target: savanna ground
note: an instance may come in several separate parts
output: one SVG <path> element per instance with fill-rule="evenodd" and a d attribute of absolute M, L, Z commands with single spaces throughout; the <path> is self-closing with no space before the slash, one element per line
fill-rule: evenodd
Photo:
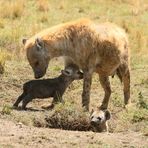
<path fill-rule="evenodd" d="M 0 80 L 0 147 L 82 147 L 132 147 L 148 147 L 148 69 L 148 5 L 147 0 L 72 0 L 5 0 L 0 0 L 0 73 L 1 71 Z M 46 116 L 50 115 L 54 111 L 46 111 L 41 109 L 41 106 L 45 106 L 51 102 L 51 100 L 35 100 L 27 106 L 32 109 L 25 111 L 20 111 L 11 109 L 12 104 L 21 93 L 22 91 L 22 84 L 29 80 L 34 79 L 32 70 L 28 63 L 20 40 L 24 37 L 29 37 L 43 29 L 57 24 L 82 17 L 86 17 L 98 22 L 110 21 L 116 23 L 125 29 L 128 32 L 131 49 L 131 92 L 132 106 L 128 108 L 128 110 L 123 109 L 123 97 L 122 86 L 117 78 L 110 78 L 112 87 L 112 93 L 109 108 L 112 114 L 112 118 L 109 122 L 109 126 L 110 134 L 102 133 L 94 133 L 90 131 L 85 132 L 75 131 L 69 131 L 58 129 L 47 128 L 47 124 L 45 120 Z M 75 120 L 75 115 L 82 115 L 81 104 L 82 81 L 75 81 L 67 90 L 64 96 L 66 103 L 65 105 L 60 105 L 55 108 L 55 111 L 63 112 L 69 114 L 65 118 L 65 123 L 70 116 Z M 90 108 L 93 108 L 97 106 L 101 103 L 103 96 L 103 91 L 99 83 L 98 76 L 94 74 L 91 92 L 91 99 Z M 63 66 L 63 59 L 53 59 L 50 64 L 45 78 L 58 76 Z"/>

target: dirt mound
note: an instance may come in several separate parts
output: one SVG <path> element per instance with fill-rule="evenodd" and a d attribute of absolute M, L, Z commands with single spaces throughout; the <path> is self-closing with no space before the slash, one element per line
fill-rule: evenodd
<path fill-rule="evenodd" d="M 47 127 L 52 128 L 58 128 L 66 130 L 72 130 L 83 131 L 87 131 L 91 130 L 91 128 L 89 120 L 89 114 L 85 112 L 82 111 L 82 109 L 79 109 L 68 103 L 66 103 L 66 105 L 61 104 L 57 105 L 55 109 L 50 115 L 46 116 L 45 121 L 46 119 L 47 125 Z"/>
<path fill-rule="evenodd" d="M 64 104 L 61 103 L 56 105 L 54 109 L 52 111 L 48 112 L 44 115 L 44 120 L 38 119 L 38 117 L 34 118 L 34 126 L 38 127 L 42 127 L 55 128 L 67 130 L 82 131 L 90 131 L 92 128 L 90 124 L 89 117 L 90 116 L 88 112 L 84 112 L 82 108 L 79 108 L 75 105 L 69 102 L 65 102 Z"/>

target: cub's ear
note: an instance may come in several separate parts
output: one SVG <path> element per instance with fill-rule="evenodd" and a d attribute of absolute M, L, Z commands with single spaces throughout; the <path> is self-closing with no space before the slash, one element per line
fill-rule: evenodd
<path fill-rule="evenodd" d="M 40 38 L 36 38 L 35 43 L 38 48 L 38 49 L 42 49 L 44 47 L 44 43 L 42 39 Z"/>
<path fill-rule="evenodd" d="M 28 39 L 24 38 L 22 40 L 23 45 L 25 45 Z"/>
<path fill-rule="evenodd" d="M 106 121 L 107 119 L 108 121 L 111 117 L 111 114 L 110 113 L 107 109 L 105 112 Z"/>
<path fill-rule="evenodd" d="M 71 71 L 64 69 L 66 70 L 61 70 L 61 73 L 67 76 L 71 76 L 71 74 L 72 76 Z"/>
<path fill-rule="evenodd" d="M 93 114 L 94 110 L 93 108 L 90 113 L 90 116 Z"/>

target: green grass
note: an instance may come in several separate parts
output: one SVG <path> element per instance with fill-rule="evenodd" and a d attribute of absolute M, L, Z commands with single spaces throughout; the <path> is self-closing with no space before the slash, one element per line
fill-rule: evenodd
<path fill-rule="evenodd" d="M 6 105 L 4 105 L 2 109 L 1 114 L 6 115 L 4 114 L 10 115 L 11 114 L 11 110 L 12 110 L 10 106 Z"/>

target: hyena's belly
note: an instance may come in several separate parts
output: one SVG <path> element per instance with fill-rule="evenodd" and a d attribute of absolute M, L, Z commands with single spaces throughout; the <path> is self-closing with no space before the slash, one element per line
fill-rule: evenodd
<path fill-rule="evenodd" d="M 99 73 L 101 75 L 106 76 L 110 76 L 114 74 L 116 70 L 119 66 L 120 64 L 120 60 L 112 60 L 108 59 L 107 61 L 107 59 L 102 61 L 101 62 L 96 64 L 96 68 L 95 72 Z"/>

